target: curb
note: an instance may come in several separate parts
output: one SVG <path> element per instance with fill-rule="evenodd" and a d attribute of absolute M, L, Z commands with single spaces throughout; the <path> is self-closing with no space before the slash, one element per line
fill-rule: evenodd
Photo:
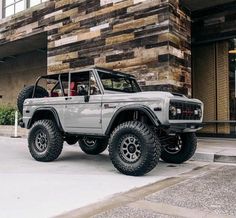
<path fill-rule="evenodd" d="M 214 157 L 214 162 L 229 163 L 236 163 L 236 156 L 229 155 L 225 155 L 215 154 Z"/>
<path fill-rule="evenodd" d="M 192 158 L 192 160 L 198 161 L 209 162 L 214 162 L 214 153 L 198 152 L 196 152 Z"/>
<path fill-rule="evenodd" d="M 236 163 L 236 154 L 234 155 L 228 155 L 216 153 L 197 152 L 196 152 L 192 159 L 193 160 L 197 161 L 210 162 L 228 163 Z"/>

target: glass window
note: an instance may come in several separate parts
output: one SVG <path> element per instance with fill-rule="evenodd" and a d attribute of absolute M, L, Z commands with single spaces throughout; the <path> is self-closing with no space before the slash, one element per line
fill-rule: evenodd
<path fill-rule="evenodd" d="M 43 1 L 39 0 L 30 0 L 30 7 L 34 6 L 41 3 Z"/>
<path fill-rule="evenodd" d="M 24 10 L 25 9 L 25 5 L 24 1 L 19 1 L 21 2 L 17 2 L 15 5 L 15 13 L 17 13 Z"/>
<path fill-rule="evenodd" d="M 7 6 L 9 7 L 5 8 L 5 17 L 6 17 L 10 16 L 14 14 L 14 5 L 10 5 L 12 6 Z"/>
<path fill-rule="evenodd" d="M 26 0 L 5 0 L 4 3 L 3 11 L 4 15 L 4 17 L 7 17 L 15 14 L 16 13 L 17 13 L 26 9 Z"/>
<path fill-rule="evenodd" d="M 104 72 L 99 71 L 98 73 L 102 83 L 105 90 L 115 91 L 122 92 L 130 93 L 139 92 L 140 90 L 140 89 L 135 79 L 133 79 L 130 77 L 123 75 L 119 75 L 114 73 Z"/>
<path fill-rule="evenodd" d="M 14 3 L 14 0 L 5 0 L 5 6 L 8 6 Z"/>
<path fill-rule="evenodd" d="M 13 15 L 19 12 L 24 10 L 28 7 L 32 7 L 48 0 L 3 0 L 3 16 L 6 17 Z"/>

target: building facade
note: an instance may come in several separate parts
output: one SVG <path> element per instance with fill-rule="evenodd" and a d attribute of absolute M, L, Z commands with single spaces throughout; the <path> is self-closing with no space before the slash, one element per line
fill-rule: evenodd
<path fill-rule="evenodd" d="M 201 99 L 205 104 L 205 116 L 206 126 L 202 133 L 232 135 L 236 134 L 234 126 L 235 107 L 235 72 L 236 48 L 235 32 L 236 14 L 235 1 L 229 0 L 204 1 L 184 0 L 52 0 L 3 0 L 1 7 L 0 34 L 0 104 L 14 104 L 17 94 L 25 85 L 32 84 L 38 76 L 63 72 L 75 71 L 83 67 L 98 66 L 126 72 L 134 74 L 144 90 L 158 90 L 178 92 Z"/>

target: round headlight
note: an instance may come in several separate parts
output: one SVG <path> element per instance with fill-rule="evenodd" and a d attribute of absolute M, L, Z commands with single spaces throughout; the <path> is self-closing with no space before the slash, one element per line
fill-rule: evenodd
<path fill-rule="evenodd" d="M 176 107 L 172 106 L 170 106 L 169 110 L 171 115 L 174 116 L 178 115 L 177 114 L 177 110 Z"/>
<path fill-rule="evenodd" d="M 198 110 L 198 115 L 201 119 L 202 115 L 202 111 L 200 107 Z"/>

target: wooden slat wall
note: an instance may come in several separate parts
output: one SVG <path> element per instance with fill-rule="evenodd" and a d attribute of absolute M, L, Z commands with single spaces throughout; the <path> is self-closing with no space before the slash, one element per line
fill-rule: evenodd
<path fill-rule="evenodd" d="M 194 47 L 193 52 L 193 96 L 203 101 L 205 110 L 204 115 L 204 121 L 226 121 L 230 120 L 229 109 L 229 77 L 228 54 L 228 41 L 223 41 L 221 42 L 213 43 L 206 45 L 199 45 Z M 230 128 L 229 124 L 211 124 L 213 125 L 208 125 L 201 131 L 204 132 L 209 133 L 230 134 Z"/>
<path fill-rule="evenodd" d="M 229 97 L 229 70 L 228 49 L 228 44 L 227 40 L 222 42 L 218 42 L 216 45 L 217 69 L 216 67 L 217 79 L 217 119 L 220 120 L 226 120 L 224 121 L 230 120 Z M 219 125 L 218 126 L 218 133 L 227 134 L 231 133 L 230 132 L 230 128 L 229 124 L 221 124 Z"/>
<path fill-rule="evenodd" d="M 191 69 L 188 62 L 190 58 L 190 19 L 180 10 L 178 0 L 56 0 L 52 0 L 27 10 L 12 17 L 0 20 L 0 45 L 35 34 L 46 31 L 48 34 L 48 74 L 52 74 L 60 72 L 66 72 L 94 65 L 123 71 L 133 73 L 142 85 L 158 89 L 167 85 L 173 90 L 185 90 L 186 93 L 190 93 L 190 73 Z"/>
<path fill-rule="evenodd" d="M 211 121 L 216 120 L 216 78 L 215 69 L 216 65 L 215 60 L 215 44 L 208 45 L 204 45 L 193 48 L 193 97 L 200 99 L 204 104 L 204 121 Z M 212 133 L 216 133 L 216 125 L 210 125 L 203 128 L 202 132 Z"/>

